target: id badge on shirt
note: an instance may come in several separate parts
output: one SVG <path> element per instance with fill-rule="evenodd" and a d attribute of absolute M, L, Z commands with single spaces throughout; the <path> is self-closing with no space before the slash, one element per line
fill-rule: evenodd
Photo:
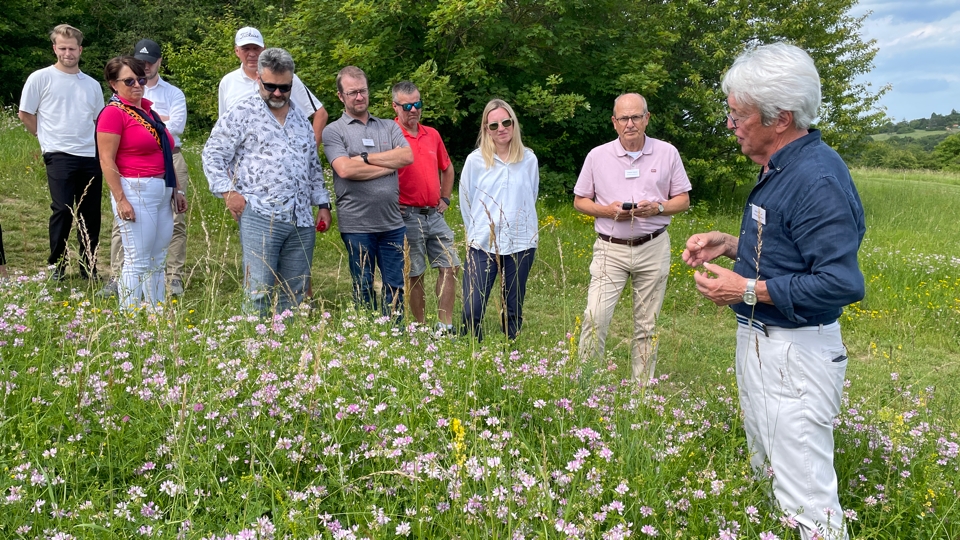
<path fill-rule="evenodd" d="M 766 225 L 766 210 L 756 205 L 751 203 L 751 214 L 753 219 L 762 225 Z"/>
<path fill-rule="evenodd" d="M 370 138 L 363 138 L 362 141 L 363 146 L 368 147 L 374 147 L 375 145 L 374 139 Z"/>
<path fill-rule="evenodd" d="M 625 170 L 625 178 L 628 179 L 638 178 L 640 175 L 640 170 L 638 169 L 629 169 Z"/>

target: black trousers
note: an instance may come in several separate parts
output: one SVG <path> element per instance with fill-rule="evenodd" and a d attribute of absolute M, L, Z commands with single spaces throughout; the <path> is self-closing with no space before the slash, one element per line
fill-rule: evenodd
<path fill-rule="evenodd" d="M 2 231 L 2 227 L 0 227 L 0 266 L 6 265 L 6 261 L 4 249 L 3 244 Z"/>
<path fill-rule="evenodd" d="M 94 157 L 84 157 L 58 152 L 44 153 L 51 200 L 51 216 L 49 222 L 50 252 L 48 264 L 57 266 L 62 270 L 66 264 L 65 253 L 73 223 L 73 207 L 76 206 L 78 219 L 77 236 L 80 248 L 81 275 L 85 277 L 95 272 L 95 256 L 99 241 L 101 221 L 102 174 L 98 160 Z"/>

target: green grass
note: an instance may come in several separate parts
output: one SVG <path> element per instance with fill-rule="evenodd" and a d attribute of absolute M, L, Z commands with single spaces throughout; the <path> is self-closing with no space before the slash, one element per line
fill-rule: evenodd
<path fill-rule="evenodd" d="M 0 489 L 8 498 L 0 519 L 0 537 L 51 538 L 58 531 L 81 538 L 177 537 L 205 538 L 256 529 L 265 515 L 283 538 L 332 537 L 336 525 L 356 526 L 358 537 L 393 538 L 405 522 L 418 538 L 560 538 L 558 520 L 575 525 L 583 538 L 597 538 L 616 527 L 654 527 L 661 537 L 715 538 L 736 521 L 741 539 L 769 531 L 790 537 L 748 469 L 732 371 L 735 323 L 729 310 L 702 300 L 679 256 L 684 240 L 696 231 L 737 229 L 744 191 L 722 204 L 698 203 L 669 227 L 675 260 L 660 321 L 660 385 L 643 393 L 627 382 L 632 326 L 628 295 L 618 305 L 603 361 L 583 362 L 574 356 L 588 283 L 594 228 L 570 203 L 540 205 L 541 241 L 530 282 L 522 337 L 510 344 L 497 333 L 495 305 L 488 310 L 488 338 L 481 347 L 469 339 L 436 340 L 420 327 L 398 329 L 352 312 L 344 246 L 335 232 L 319 235 L 313 264 L 317 310 L 264 324 L 238 316 L 241 298 L 237 226 L 205 187 L 196 140 L 184 148 L 191 173 L 187 293 L 161 315 L 119 313 L 114 299 L 92 299 L 93 287 L 76 277 L 57 287 L 29 277 L 45 267 L 49 196 L 37 145 L 8 114 L 0 116 L 0 215 L 10 268 L 25 275 L 0 287 L 0 440 Z M 859 260 L 867 282 L 867 298 L 847 310 L 841 321 L 849 354 L 849 386 L 837 433 L 841 501 L 859 515 L 852 528 L 858 538 L 957 538 L 959 534 L 957 440 L 960 363 L 960 226 L 952 210 L 960 201 L 960 175 L 854 170 L 869 226 Z M 456 204 L 447 216 L 462 245 L 463 227 Z"/>
<path fill-rule="evenodd" d="M 887 133 L 871 135 L 872 139 L 875 141 L 884 141 L 894 137 L 917 139 L 942 134 L 948 131 L 946 130 L 932 131 L 920 130 L 916 130 L 912 132 L 901 134 L 891 134 Z"/>

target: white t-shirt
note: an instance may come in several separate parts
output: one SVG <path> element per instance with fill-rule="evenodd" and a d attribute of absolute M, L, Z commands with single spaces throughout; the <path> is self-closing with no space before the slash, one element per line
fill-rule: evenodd
<path fill-rule="evenodd" d="M 53 65 L 34 72 L 27 79 L 22 93 L 19 110 L 37 116 L 37 133 L 42 153 L 61 152 L 77 156 L 95 157 L 95 125 L 97 116 L 104 106 L 103 91 L 99 83 L 82 72 L 74 74 L 63 73 Z"/>
<path fill-rule="evenodd" d="M 219 85 L 218 96 L 219 108 L 218 113 L 221 118 L 234 106 L 246 97 L 253 95 L 258 95 L 258 87 L 257 80 L 249 78 L 241 67 L 236 70 L 225 75 Z M 309 90 L 296 74 L 294 74 L 291 99 L 296 105 L 309 119 L 322 105 L 318 98 Z"/>
<path fill-rule="evenodd" d="M 187 106 L 184 93 L 178 88 L 158 77 L 157 83 L 154 87 L 145 86 L 143 97 L 152 102 L 152 109 L 159 115 L 169 117 L 164 123 L 167 129 L 174 139 L 174 146 L 178 148 L 182 145 L 180 138 L 185 128 L 187 117 Z"/>

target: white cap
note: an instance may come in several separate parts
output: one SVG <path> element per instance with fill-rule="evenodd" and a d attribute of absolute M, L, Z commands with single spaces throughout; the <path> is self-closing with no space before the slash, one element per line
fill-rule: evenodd
<path fill-rule="evenodd" d="M 237 33 L 235 39 L 235 45 L 239 47 L 249 44 L 254 44 L 263 47 L 265 46 L 263 36 L 258 29 L 251 27 L 243 27 Z"/>

